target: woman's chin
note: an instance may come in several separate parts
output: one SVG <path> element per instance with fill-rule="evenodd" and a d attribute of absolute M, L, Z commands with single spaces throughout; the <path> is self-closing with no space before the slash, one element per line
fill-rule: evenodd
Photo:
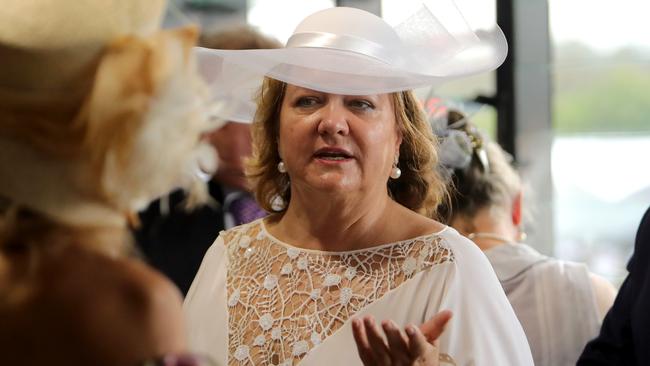
<path fill-rule="evenodd" d="M 330 172 L 308 179 L 308 184 L 313 188 L 327 192 L 331 192 L 334 193 L 339 191 L 347 193 L 354 190 L 358 185 L 358 180 L 352 177 L 336 172 Z"/>

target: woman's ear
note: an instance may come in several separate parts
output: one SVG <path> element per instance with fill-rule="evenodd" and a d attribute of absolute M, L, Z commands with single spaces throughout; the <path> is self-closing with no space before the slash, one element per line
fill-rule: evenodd
<path fill-rule="evenodd" d="M 403 140 L 402 134 L 400 130 L 398 128 L 397 135 L 395 146 L 395 156 L 399 156 L 400 152 L 400 147 Z"/>
<path fill-rule="evenodd" d="M 277 150 L 279 158 L 282 160 L 282 156 L 280 146 L 280 140 L 279 135 L 278 135 L 275 141 L 276 142 L 275 146 Z"/>
<path fill-rule="evenodd" d="M 522 193 L 521 191 L 516 194 L 516 195 L 513 200 L 512 205 L 512 221 L 515 226 L 520 226 L 522 222 Z"/>

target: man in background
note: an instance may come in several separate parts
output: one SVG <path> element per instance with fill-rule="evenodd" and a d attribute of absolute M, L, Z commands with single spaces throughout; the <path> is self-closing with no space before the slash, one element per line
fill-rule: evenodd
<path fill-rule="evenodd" d="M 244 173 L 244 161 L 252 152 L 250 124 L 229 121 L 222 127 L 205 135 L 217 150 L 219 162 L 217 171 L 208 184 L 210 195 L 218 205 L 205 205 L 188 212 L 183 206 L 186 195 L 181 191 L 175 191 L 151 204 L 146 210 L 140 213 L 141 226 L 134 232 L 137 244 L 150 264 L 169 277 L 178 287 L 184 296 L 187 293 L 204 255 L 221 230 L 252 221 L 266 215 L 255 203 L 249 192 L 250 187 Z M 225 49 L 244 49 L 277 48 L 282 47 L 278 41 L 266 37 L 249 27 L 243 26 L 220 32 L 202 35 L 198 45 L 206 48 Z"/>

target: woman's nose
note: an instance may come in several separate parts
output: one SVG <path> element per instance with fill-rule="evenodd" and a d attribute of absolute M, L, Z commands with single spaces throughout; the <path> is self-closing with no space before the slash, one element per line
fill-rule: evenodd
<path fill-rule="evenodd" d="M 318 130 L 319 134 L 324 135 L 346 135 L 349 133 L 348 116 L 345 106 L 341 101 L 332 101 L 321 110 L 321 117 L 319 121 Z"/>

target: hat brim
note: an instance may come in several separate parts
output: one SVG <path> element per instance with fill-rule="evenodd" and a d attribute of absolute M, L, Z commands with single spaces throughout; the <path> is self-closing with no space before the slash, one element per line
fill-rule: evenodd
<path fill-rule="evenodd" d="M 252 121 L 256 107 L 253 100 L 265 76 L 298 86 L 327 93 L 346 95 L 368 95 L 388 93 L 425 87 L 435 87 L 451 80 L 495 69 L 503 62 L 507 54 L 507 42 L 501 30 L 496 26 L 492 31 L 473 32 L 469 37 L 465 34 L 455 35 L 451 42 L 468 39 L 472 41 L 462 43 L 456 49 L 441 56 L 448 48 L 437 46 L 434 39 L 427 44 L 420 43 L 414 44 L 405 43 L 396 62 L 390 63 L 358 52 L 324 47 L 292 47 L 280 49 L 256 50 L 220 50 L 201 48 L 195 48 L 201 74 L 208 84 L 214 97 L 236 104 L 230 108 L 231 114 L 222 118 L 240 121 Z"/>

